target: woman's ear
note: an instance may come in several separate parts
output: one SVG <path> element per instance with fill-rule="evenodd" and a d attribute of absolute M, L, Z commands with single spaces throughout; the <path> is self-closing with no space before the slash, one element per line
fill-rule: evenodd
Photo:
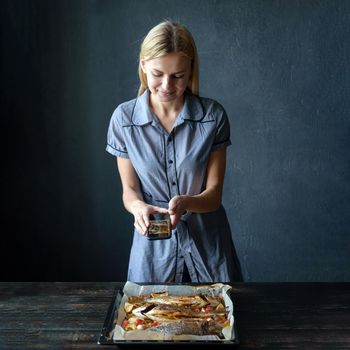
<path fill-rule="evenodd" d="M 146 60 L 142 59 L 140 61 L 140 66 L 144 74 L 147 74 L 146 67 Z"/>

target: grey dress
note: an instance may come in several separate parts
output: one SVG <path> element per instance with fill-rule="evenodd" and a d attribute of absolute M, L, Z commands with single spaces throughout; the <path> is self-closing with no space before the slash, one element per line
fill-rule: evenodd
<path fill-rule="evenodd" d="M 205 189 L 207 164 L 210 152 L 230 145 L 230 129 L 226 112 L 220 104 L 211 99 L 198 97 L 186 92 L 184 105 L 169 135 L 149 108 L 149 91 L 147 90 L 137 98 L 119 105 L 112 115 L 108 131 L 106 150 L 114 156 L 130 159 L 139 178 L 144 201 L 150 204 L 166 208 L 170 199 L 176 195 L 197 195 Z M 135 282 L 181 282 L 185 262 L 192 282 L 226 282 L 242 280 L 240 266 L 233 244 L 229 224 L 222 205 L 218 210 L 208 213 L 186 213 L 173 231 L 171 239 L 161 240 L 149 240 L 134 230 L 134 234 L 129 263 L 128 280 Z"/>

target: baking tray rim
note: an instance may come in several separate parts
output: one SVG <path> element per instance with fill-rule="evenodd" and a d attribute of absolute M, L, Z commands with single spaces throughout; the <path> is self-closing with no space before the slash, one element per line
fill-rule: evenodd
<path fill-rule="evenodd" d="M 235 338 L 228 340 L 202 340 L 198 339 L 180 340 L 115 340 L 109 336 L 114 327 L 115 313 L 119 306 L 123 295 L 122 287 L 115 287 L 113 292 L 112 299 L 110 303 L 100 335 L 96 344 L 103 345 L 165 345 L 183 345 L 187 344 L 196 345 L 239 345 L 239 340 L 237 328 L 236 316 L 234 312 L 234 330 Z M 194 286 L 205 285 L 202 283 L 183 283 L 183 285 L 190 285 Z M 173 283 L 161 283 L 168 286 L 179 284 Z M 157 283 L 142 283 L 142 285 L 151 285 Z M 235 303 L 233 306 L 235 307 Z"/>

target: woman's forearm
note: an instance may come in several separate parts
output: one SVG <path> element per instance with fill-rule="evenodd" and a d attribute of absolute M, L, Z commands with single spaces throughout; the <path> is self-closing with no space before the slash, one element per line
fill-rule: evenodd
<path fill-rule="evenodd" d="M 144 203 L 142 195 L 140 192 L 134 189 L 129 188 L 123 190 L 123 195 L 122 197 L 124 205 L 127 211 L 133 214 L 135 212 L 135 208 L 141 204 L 142 203 L 143 204 Z"/>
<path fill-rule="evenodd" d="M 217 188 L 210 188 L 205 190 L 201 193 L 197 195 L 191 196 L 187 195 L 181 196 L 181 200 L 184 202 L 184 206 L 187 211 L 196 213 L 200 213 L 211 212 L 216 210 L 220 207 L 221 203 L 221 190 Z"/>
<path fill-rule="evenodd" d="M 207 172 L 206 189 L 202 192 L 197 195 L 189 196 L 185 196 L 184 201 L 185 208 L 190 212 L 199 213 L 211 212 L 216 210 L 220 207 L 222 199 L 222 193 L 224 178 L 226 162 L 226 148 L 224 148 L 219 150 L 211 152 L 208 162 L 207 168 Z"/>

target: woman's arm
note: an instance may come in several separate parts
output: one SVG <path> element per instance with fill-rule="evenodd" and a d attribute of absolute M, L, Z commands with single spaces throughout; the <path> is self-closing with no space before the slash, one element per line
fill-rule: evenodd
<path fill-rule="evenodd" d="M 226 164 L 226 147 L 212 152 L 211 153 L 208 161 L 207 170 L 207 177 L 205 190 L 199 194 L 194 196 L 184 195 L 173 197 L 169 203 L 169 210 L 173 227 L 175 227 L 180 219 L 183 212 L 188 211 L 196 213 L 201 213 L 215 211 L 220 207 L 222 198 L 222 192 L 225 172 Z"/>
<path fill-rule="evenodd" d="M 156 212 L 163 213 L 168 213 L 167 209 L 162 208 L 150 205 L 144 202 L 140 187 L 139 179 L 131 162 L 129 159 L 118 157 L 117 162 L 119 172 L 121 179 L 123 191 L 123 202 L 125 207 L 130 213 L 134 215 L 134 226 L 140 233 L 145 235 L 147 233 L 147 229 L 149 225 L 149 215 L 150 215 Z"/>

